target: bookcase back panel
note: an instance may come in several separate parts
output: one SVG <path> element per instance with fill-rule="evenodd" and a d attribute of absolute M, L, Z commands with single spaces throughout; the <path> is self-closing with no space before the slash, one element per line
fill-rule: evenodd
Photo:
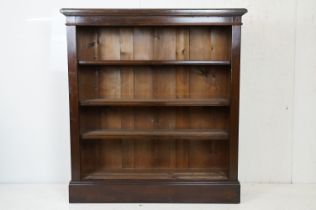
<path fill-rule="evenodd" d="M 127 141 L 123 140 L 93 141 L 85 142 L 81 148 L 81 161 L 83 174 L 89 174 L 95 171 L 100 171 L 108 169 L 210 169 L 226 171 L 228 166 L 228 161 L 227 142 L 221 141 L 171 140 L 166 140 L 162 141 L 158 139 L 144 140 L 135 139 Z"/>
<path fill-rule="evenodd" d="M 106 27 L 78 27 L 78 55 L 80 60 L 230 60 L 231 31 L 231 27 L 224 26 L 218 27 L 199 27 L 196 26 L 192 27 Z"/>
<path fill-rule="evenodd" d="M 81 132 L 85 132 L 93 130 L 104 129 L 228 129 L 228 120 L 229 116 L 227 107 L 219 107 L 215 108 L 203 107 L 192 107 L 188 108 L 164 107 L 160 108 L 146 107 L 121 108 L 117 107 L 91 107 L 87 108 L 82 108 L 80 115 L 80 128 Z"/>
<path fill-rule="evenodd" d="M 79 98 L 82 100 L 97 98 L 120 99 L 168 99 L 191 98 L 197 99 L 220 98 L 229 98 L 229 67 L 203 66 L 155 66 L 121 67 L 109 66 L 107 67 L 80 67 L 79 76 Z"/>

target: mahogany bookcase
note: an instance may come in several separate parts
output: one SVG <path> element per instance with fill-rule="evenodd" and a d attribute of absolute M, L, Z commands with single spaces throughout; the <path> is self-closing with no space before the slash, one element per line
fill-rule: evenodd
<path fill-rule="evenodd" d="M 238 179 L 238 129 L 241 17 L 248 10 L 244 9 L 60 9 L 67 18 L 68 59 L 71 139 L 71 162 L 72 176 L 69 188 L 69 202 L 194 202 L 238 203 L 240 199 L 240 185 Z"/>

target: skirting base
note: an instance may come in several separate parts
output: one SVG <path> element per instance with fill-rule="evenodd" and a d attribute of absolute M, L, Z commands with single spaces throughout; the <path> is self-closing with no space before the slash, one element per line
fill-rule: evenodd
<path fill-rule="evenodd" d="M 103 181 L 71 181 L 69 187 L 69 199 L 70 203 L 152 203 L 240 203 L 240 185 L 238 181 L 230 182 L 232 181 L 211 181 L 213 182 L 204 181 L 156 180 L 107 180 Z"/>

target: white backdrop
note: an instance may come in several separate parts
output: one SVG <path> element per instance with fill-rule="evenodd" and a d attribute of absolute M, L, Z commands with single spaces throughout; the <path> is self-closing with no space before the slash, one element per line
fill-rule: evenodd
<path fill-rule="evenodd" d="M 278 182 L 287 183 L 316 182 L 316 14 L 316 0 L 267 0 L 263 1 L 239 0 L 167 0 L 109 0 L 105 1 L 61 0 L 49 1 L 31 0 L 27 1 L 17 0 L 1 0 L 0 5 L 1 24 L 0 41 L 1 74 L 0 84 L 0 183 L 47 183 L 68 182 L 70 178 L 70 159 L 66 47 L 65 18 L 58 12 L 61 7 L 116 8 L 201 8 L 246 7 L 249 11 L 243 18 L 242 40 L 240 134 L 239 177 L 242 182 Z"/>

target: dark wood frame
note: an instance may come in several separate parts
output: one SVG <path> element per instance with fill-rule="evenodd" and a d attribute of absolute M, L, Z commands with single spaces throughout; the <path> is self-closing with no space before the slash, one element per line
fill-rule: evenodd
<path fill-rule="evenodd" d="M 69 198 L 70 202 L 173 202 L 202 203 L 214 202 L 217 203 L 240 203 L 240 185 L 238 179 L 238 148 L 239 94 L 240 52 L 241 16 L 248 11 L 245 9 L 61 9 L 61 11 L 67 18 L 68 65 L 69 73 L 70 124 L 71 128 L 71 168 L 72 172 L 71 181 L 69 187 Z M 82 180 L 80 174 L 80 148 L 79 115 L 78 78 L 77 71 L 78 66 L 77 51 L 77 26 L 189 26 L 232 26 L 231 43 L 231 58 L 230 63 L 207 61 L 160 61 L 150 65 L 202 65 L 210 63 L 217 65 L 231 65 L 231 87 L 229 143 L 229 161 L 228 180 L 220 181 L 194 180 L 116 180 L 92 181 Z M 131 61 L 119 62 L 111 61 L 98 63 L 96 62 L 92 63 L 81 61 L 80 65 L 128 65 L 133 64 L 142 65 L 146 65 L 147 61 Z M 221 103 L 224 107 L 228 102 L 224 102 Z M 89 102 L 84 102 L 85 105 L 89 106 Z M 142 105 L 147 105 L 144 101 Z M 163 105 L 159 103 L 155 105 Z"/>

